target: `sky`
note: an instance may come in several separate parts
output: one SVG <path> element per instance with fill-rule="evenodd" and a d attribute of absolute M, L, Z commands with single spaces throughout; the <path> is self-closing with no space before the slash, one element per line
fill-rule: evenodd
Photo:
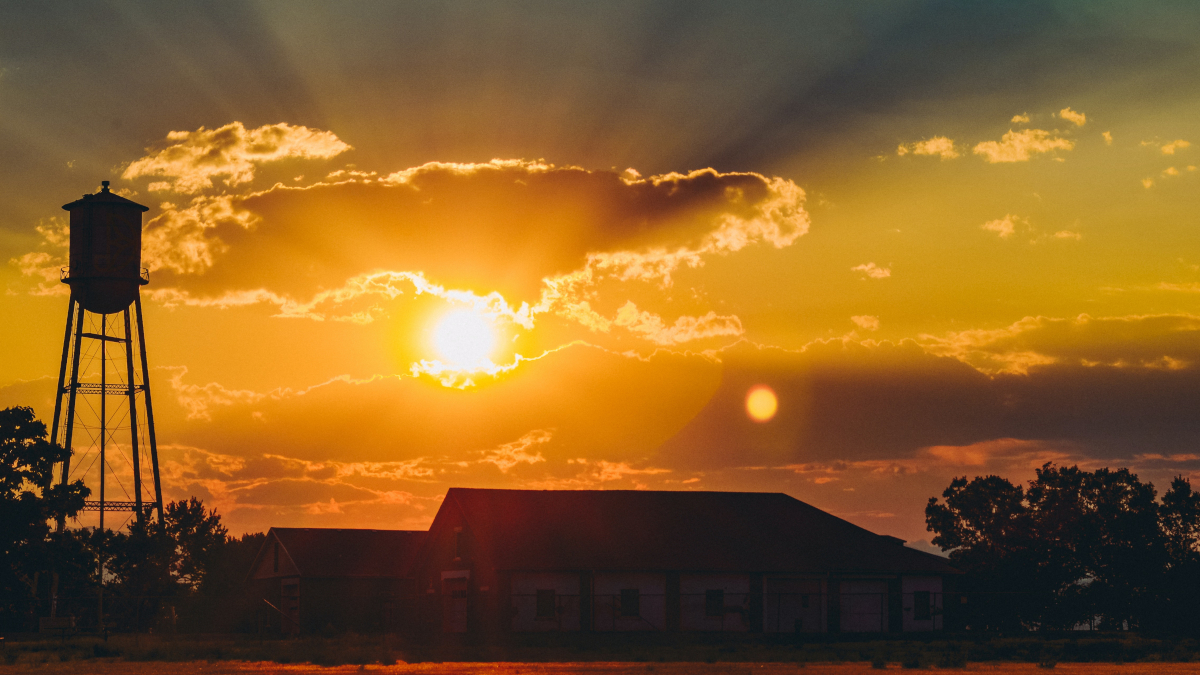
<path fill-rule="evenodd" d="M 200 498 L 236 533 L 283 527 L 427 528 L 448 487 L 781 491 L 879 533 L 927 544 L 923 507 L 956 477 L 994 474 L 1026 482 L 1041 464 L 1128 467 L 1163 490 L 1174 475 L 1200 477 L 1200 11 L 1194 2 L 535 2 L 295 2 L 43 2 L 0 5 L 0 355 L 0 406 L 27 405 L 50 421 L 69 291 L 58 279 L 68 240 L 64 205 L 109 179 L 115 192 L 146 206 L 143 239 L 145 329 L 165 499 Z M 122 486 L 131 474 L 117 453 L 109 464 Z"/>

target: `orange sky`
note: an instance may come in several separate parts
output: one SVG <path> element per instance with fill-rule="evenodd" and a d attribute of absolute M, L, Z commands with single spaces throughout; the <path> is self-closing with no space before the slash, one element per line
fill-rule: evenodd
<path fill-rule="evenodd" d="M 63 204 L 111 179 L 117 192 L 148 206 L 143 253 L 152 280 L 143 293 L 166 497 L 201 496 L 237 532 L 280 526 L 426 527 L 447 487 L 780 490 L 878 532 L 924 540 L 923 506 L 956 476 L 995 473 L 1023 481 L 1044 461 L 1129 467 L 1156 483 L 1199 472 L 1200 225 L 1197 9 L 1189 5 L 1073 2 L 915 3 L 613 3 L 572 9 L 531 3 L 274 3 L 33 5 L 0 10 L 0 247 L 6 331 L 0 333 L 0 405 L 29 405 L 49 420 L 68 295 L 57 279 L 67 251 Z M 766 422 L 748 416 L 745 397 L 759 385 L 773 390 L 777 408 Z"/>

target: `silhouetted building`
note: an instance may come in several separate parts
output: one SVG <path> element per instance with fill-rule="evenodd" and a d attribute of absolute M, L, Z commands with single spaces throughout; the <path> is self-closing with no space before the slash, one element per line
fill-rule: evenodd
<path fill-rule="evenodd" d="M 268 603 L 263 613 L 266 625 L 285 633 L 310 632 L 324 629 L 366 631 L 412 631 L 414 586 L 411 570 L 427 533 L 423 531 L 305 528 L 271 528 L 251 568 L 249 579 Z"/>
<path fill-rule="evenodd" d="M 941 631 L 944 579 L 959 574 L 944 558 L 905 547 L 902 540 L 873 533 L 781 493 L 613 491 L 547 491 L 450 488 L 428 533 L 368 530 L 272 529 L 255 563 L 254 579 L 280 579 L 278 606 L 300 630 L 388 615 L 376 598 L 390 592 L 393 619 L 357 623 L 429 634 L 535 632 L 693 631 L 789 633 Z"/>
<path fill-rule="evenodd" d="M 763 493 L 618 491 L 536 491 L 451 488 L 436 516 L 416 571 L 420 592 L 436 597 L 441 632 L 568 631 L 720 631 L 784 632 L 925 631 L 942 629 L 943 577 L 957 574 L 946 559 L 903 546 L 903 540 L 875 534 L 786 495 Z"/>

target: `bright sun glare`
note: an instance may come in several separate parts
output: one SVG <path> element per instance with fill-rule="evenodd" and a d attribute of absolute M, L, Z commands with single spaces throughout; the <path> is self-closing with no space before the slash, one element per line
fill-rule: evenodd
<path fill-rule="evenodd" d="M 495 328 L 488 319 L 475 311 L 468 309 L 449 311 L 438 323 L 433 334 L 433 343 L 439 354 L 450 366 L 465 369 L 489 365 L 491 356 L 497 341 Z"/>

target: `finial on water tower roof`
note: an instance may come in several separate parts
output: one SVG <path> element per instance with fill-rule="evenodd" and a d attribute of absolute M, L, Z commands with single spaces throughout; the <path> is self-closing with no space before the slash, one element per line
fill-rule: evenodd
<path fill-rule="evenodd" d="M 102 192 L 109 192 L 109 189 L 110 181 L 106 180 L 101 181 L 102 187 Z"/>

